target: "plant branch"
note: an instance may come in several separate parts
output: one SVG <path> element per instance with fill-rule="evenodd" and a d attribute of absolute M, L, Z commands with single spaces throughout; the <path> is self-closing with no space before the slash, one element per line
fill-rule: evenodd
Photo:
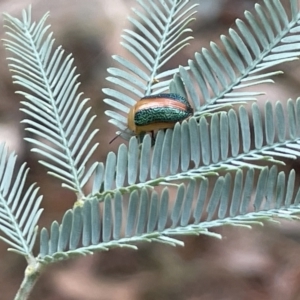
<path fill-rule="evenodd" d="M 19 289 L 14 299 L 15 300 L 27 300 L 31 292 L 41 273 L 42 265 L 35 260 L 32 263 L 28 265 L 25 271 L 24 277 Z"/>

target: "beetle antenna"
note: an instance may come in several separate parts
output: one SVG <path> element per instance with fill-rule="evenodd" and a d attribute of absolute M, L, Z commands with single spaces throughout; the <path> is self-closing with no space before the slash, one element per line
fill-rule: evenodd
<path fill-rule="evenodd" d="M 110 144 L 115 140 L 121 135 L 121 132 L 113 138 L 109 143 Z"/>

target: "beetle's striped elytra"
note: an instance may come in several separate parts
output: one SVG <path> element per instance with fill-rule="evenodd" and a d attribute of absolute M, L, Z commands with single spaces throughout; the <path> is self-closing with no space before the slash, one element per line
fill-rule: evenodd
<path fill-rule="evenodd" d="M 173 128 L 176 122 L 180 122 L 188 118 L 193 114 L 193 110 L 188 101 L 183 97 L 177 94 L 158 94 L 144 97 L 133 106 L 130 110 L 128 116 L 128 128 L 136 134 L 138 135 L 142 132 L 147 132 L 162 129 Z"/>

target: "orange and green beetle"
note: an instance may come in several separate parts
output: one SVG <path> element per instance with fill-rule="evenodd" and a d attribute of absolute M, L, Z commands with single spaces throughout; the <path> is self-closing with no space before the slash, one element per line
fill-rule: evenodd
<path fill-rule="evenodd" d="M 193 110 L 188 101 L 183 97 L 177 94 L 172 93 L 170 94 L 161 94 L 151 95 L 144 97 L 133 106 L 130 110 L 128 116 L 128 128 L 136 134 L 138 135 L 142 132 L 148 132 L 161 129 L 173 128 L 176 122 L 180 122 L 188 118 L 193 114 Z"/>

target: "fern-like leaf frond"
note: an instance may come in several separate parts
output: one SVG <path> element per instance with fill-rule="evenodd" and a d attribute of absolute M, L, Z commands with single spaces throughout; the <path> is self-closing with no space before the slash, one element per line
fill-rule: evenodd
<path fill-rule="evenodd" d="M 3 142 L 0 146 L 0 239 L 7 243 L 11 248 L 8 249 L 28 257 L 32 256 L 32 251 L 36 238 L 38 228 L 37 223 L 42 212 L 40 205 L 42 200 L 42 196 L 37 196 L 38 190 L 33 183 L 24 194 L 24 187 L 28 171 L 25 167 L 25 164 L 22 165 L 16 175 L 15 173 L 16 155 L 13 153 L 9 154 Z"/>
<path fill-rule="evenodd" d="M 127 119 L 123 116 L 128 114 L 130 107 L 134 105 L 141 97 L 155 93 L 160 93 L 167 90 L 173 75 L 178 72 L 178 68 L 172 69 L 167 71 L 163 71 L 163 66 L 186 45 L 192 37 L 188 36 L 182 39 L 182 35 L 191 31 L 187 26 L 193 19 L 195 5 L 191 5 L 188 0 L 149 1 L 137 0 L 143 10 L 132 9 L 136 17 L 129 17 L 129 21 L 133 24 L 135 30 L 140 31 L 126 30 L 124 31 L 122 44 L 137 61 L 131 61 L 119 56 L 113 56 L 120 66 L 120 68 L 109 68 L 108 71 L 111 75 L 106 79 L 114 84 L 118 88 L 106 88 L 102 90 L 111 98 L 104 99 L 105 102 L 120 112 L 107 110 L 106 113 L 111 119 L 109 121 L 123 131 L 122 137 L 127 138 L 133 135 L 127 129 Z"/>
<path fill-rule="evenodd" d="M 253 169 L 249 169 L 244 173 L 240 169 L 234 177 L 229 173 L 210 183 L 208 179 L 197 181 L 193 179 L 189 180 L 187 185 L 181 183 L 176 189 L 176 193 L 173 200 L 168 187 L 164 188 L 160 194 L 155 191 L 151 192 L 146 188 L 130 193 L 128 206 L 124 205 L 123 197 L 120 192 L 116 193 L 113 199 L 110 194 L 106 196 L 104 202 L 99 205 L 97 200 L 86 201 L 83 206 L 67 211 L 60 226 L 57 222 L 53 223 L 50 232 L 44 227 L 41 232 L 39 260 L 43 263 L 64 259 L 76 255 L 84 255 L 117 247 L 128 247 L 136 249 L 135 244 L 140 241 L 154 241 L 171 245 L 180 245 L 184 244 L 173 236 L 179 235 L 204 234 L 220 238 L 220 235 L 209 231 L 210 228 L 228 224 L 232 225 L 249 227 L 267 220 L 272 221 L 274 217 L 296 219 L 295 213 L 299 213 L 300 188 L 294 194 L 295 180 L 295 171 L 293 170 L 286 176 L 284 172 L 278 172 L 277 166 L 270 168 L 265 167 L 259 173 L 256 182 Z"/>
<path fill-rule="evenodd" d="M 199 120 L 192 118 L 181 124 L 177 123 L 173 130 L 159 131 L 153 148 L 151 136 L 147 134 L 140 146 L 136 137 L 131 138 L 128 146 L 121 144 L 117 154 L 110 152 L 107 157 L 105 164 L 101 163 L 96 168 L 93 191 L 89 197 L 98 197 L 101 202 L 107 193 L 127 192 L 147 186 L 151 187 L 161 184 L 168 184 L 173 181 L 217 175 L 219 171 L 230 170 L 236 171 L 241 167 L 262 168 L 261 162 L 282 163 L 279 159 L 295 159 L 300 156 L 300 98 L 295 102 L 288 100 L 286 114 L 281 103 L 277 102 L 274 108 L 269 101 L 265 105 L 263 117 L 257 104 L 253 103 L 251 113 L 244 106 L 240 107 L 238 112 L 232 109 L 227 112 L 222 112 L 208 117 L 202 116 Z M 250 132 L 251 125 L 253 123 L 254 132 Z"/>
<path fill-rule="evenodd" d="M 49 25 L 45 25 L 48 14 L 44 15 L 42 19 L 37 23 L 31 21 L 31 8 L 23 12 L 23 21 L 5 14 L 7 34 L 9 38 L 4 40 L 6 49 L 12 53 L 15 57 L 9 57 L 9 66 L 13 74 L 14 83 L 23 86 L 27 91 L 19 91 L 18 93 L 25 97 L 27 101 L 22 101 L 23 106 L 21 110 L 27 114 L 28 118 L 22 121 L 27 125 L 27 129 L 34 137 L 25 139 L 35 146 L 32 150 L 43 156 L 45 160 L 39 161 L 49 169 L 49 173 L 61 179 L 64 186 L 77 192 L 79 197 L 83 196 L 82 189 L 91 175 L 95 165 L 87 171 L 86 166 L 88 160 L 95 150 L 98 144 L 91 144 L 92 141 L 98 130 L 89 131 L 95 116 L 90 116 L 90 108 L 85 107 L 88 99 L 80 100 L 81 94 L 77 92 L 79 85 L 73 64 L 73 59 L 70 55 L 63 59 L 64 51 L 59 47 L 53 50 L 54 39 L 52 39 L 52 33 L 48 33 Z"/>
<path fill-rule="evenodd" d="M 257 4 L 255 7 L 255 15 L 249 12 L 245 12 L 245 17 L 248 24 L 238 19 L 236 23 L 239 32 L 233 29 L 229 29 L 229 37 L 222 35 L 221 38 L 222 46 L 220 47 L 212 41 L 210 50 L 204 49 L 199 53 L 195 53 L 195 59 L 189 61 L 190 70 L 184 67 L 180 67 L 179 75 L 176 75 L 170 86 L 171 91 L 185 96 L 189 95 L 195 109 L 197 115 L 204 114 L 233 104 L 256 100 L 258 95 L 264 94 L 261 90 L 253 91 L 245 91 L 246 87 L 257 85 L 264 83 L 274 82 L 269 78 L 282 72 L 276 71 L 265 71 L 268 69 L 282 63 L 297 59 L 300 54 L 300 49 L 299 36 L 300 31 L 298 23 L 299 17 L 297 0 L 289 0 L 292 12 L 290 20 L 280 1 L 266 0 L 265 7 Z"/>

